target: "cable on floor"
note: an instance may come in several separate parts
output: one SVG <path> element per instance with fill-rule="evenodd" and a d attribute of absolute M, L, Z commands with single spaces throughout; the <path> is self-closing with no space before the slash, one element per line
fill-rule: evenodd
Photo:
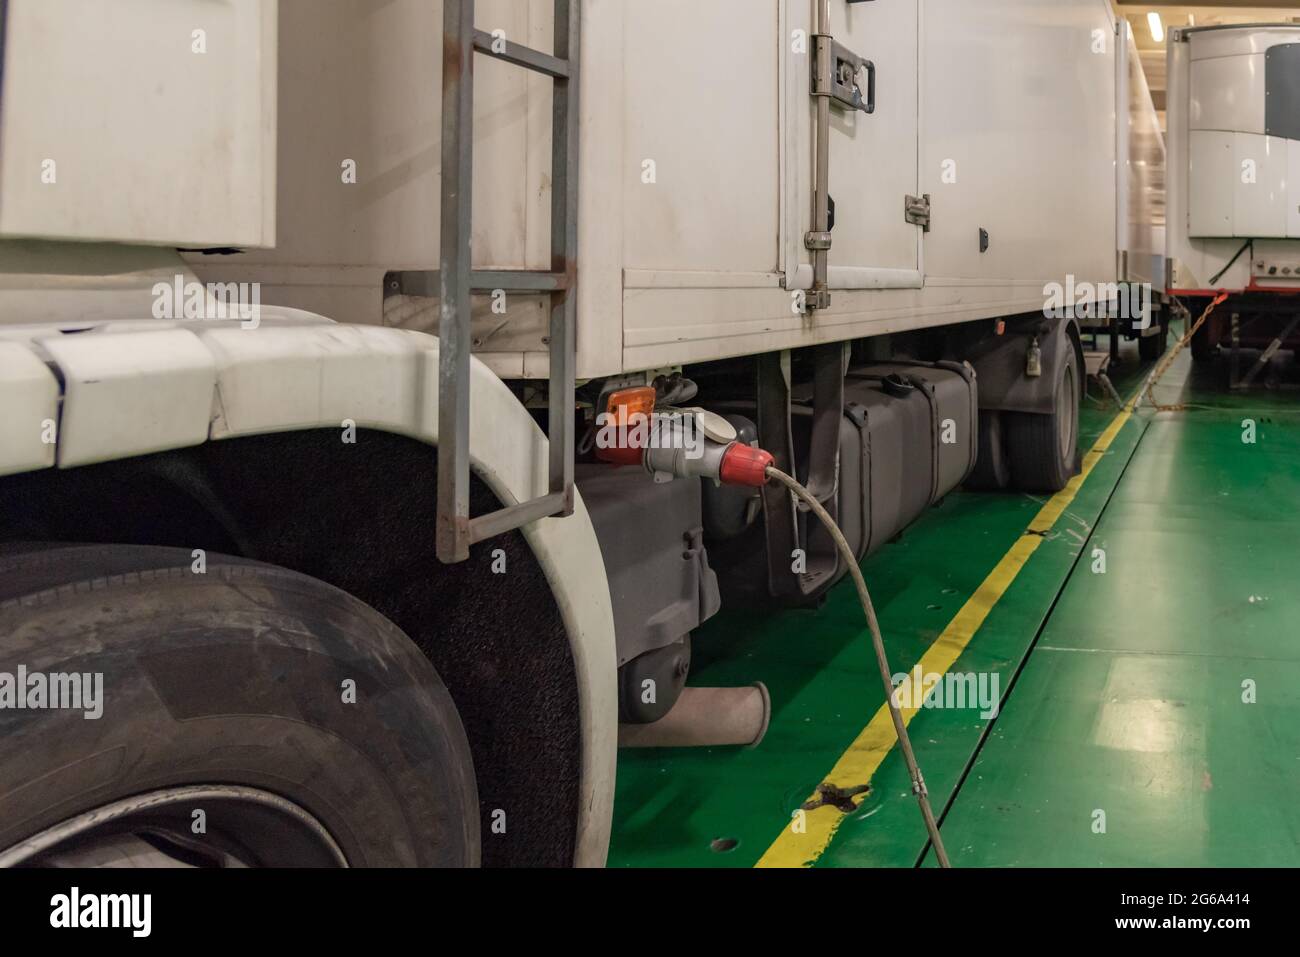
<path fill-rule="evenodd" d="M 853 580 L 867 622 L 891 717 L 930 841 L 935 850 L 940 867 L 951 867 L 929 799 L 928 792 L 903 719 L 891 677 L 891 671 L 874 607 L 856 557 L 836 522 L 810 492 L 796 480 L 773 466 L 766 468 L 766 478 L 783 486 L 804 503 L 821 522 L 832 538 Z"/>

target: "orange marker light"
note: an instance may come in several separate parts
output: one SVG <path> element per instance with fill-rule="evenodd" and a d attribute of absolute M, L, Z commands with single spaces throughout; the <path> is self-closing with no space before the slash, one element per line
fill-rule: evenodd
<path fill-rule="evenodd" d="M 657 397 L 656 388 L 648 386 L 619 390 L 608 397 L 606 409 L 597 419 L 596 458 L 612 464 L 627 465 L 639 464 L 650 433 L 651 420 Z"/>

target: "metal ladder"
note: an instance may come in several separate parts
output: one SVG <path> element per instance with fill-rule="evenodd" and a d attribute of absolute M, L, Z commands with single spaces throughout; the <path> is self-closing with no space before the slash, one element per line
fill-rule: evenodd
<path fill-rule="evenodd" d="M 391 271 L 385 278 L 385 293 L 439 298 L 439 441 L 436 552 L 442 563 L 466 561 L 472 545 L 547 517 L 572 515 L 574 505 L 575 411 L 575 344 L 578 156 L 579 0 L 554 0 L 554 56 L 474 29 L 475 0 L 444 0 L 440 271 Z M 470 423 L 471 296 L 496 291 L 549 295 L 549 481 L 547 494 L 476 517 L 470 517 Z M 483 54 L 554 79 L 552 138 L 551 270 L 474 270 L 471 264 L 474 54 Z"/>

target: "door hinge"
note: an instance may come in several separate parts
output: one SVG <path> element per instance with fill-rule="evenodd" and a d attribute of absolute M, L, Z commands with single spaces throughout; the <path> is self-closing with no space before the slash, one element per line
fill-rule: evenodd
<path fill-rule="evenodd" d="M 919 197 L 909 195 L 905 197 L 905 218 L 908 223 L 922 226 L 924 232 L 929 232 L 931 227 L 931 199 L 930 194 L 925 194 Z"/>

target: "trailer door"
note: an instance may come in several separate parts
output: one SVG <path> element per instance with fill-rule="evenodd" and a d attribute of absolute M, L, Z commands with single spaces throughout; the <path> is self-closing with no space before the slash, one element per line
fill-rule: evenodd
<path fill-rule="evenodd" d="M 874 69 L 874 108 L 870 113 L 832 98 L 829 137 L 829 192 L 833 205 L 828 281 L 830 289 L 919 288 L 922 284 L 921 244 L 924 200 L 919 194 L 919 0 L 891 0 L 887 3 L 828 0 L 830 29 L 837 51 L 869 61 Z M 811 96 L 819 13 L 817 2 L 784 5 L 788 22 L 783 33 L 786 44 L 782 130 L 783 249 L 787 286 L 806 289 L 812 285 L 814 259 L 807 236 L 813 227 L 817 131 L 817 98 Z M 857 77 L 865 100 L 871 84 L 866 68 Z"/>

